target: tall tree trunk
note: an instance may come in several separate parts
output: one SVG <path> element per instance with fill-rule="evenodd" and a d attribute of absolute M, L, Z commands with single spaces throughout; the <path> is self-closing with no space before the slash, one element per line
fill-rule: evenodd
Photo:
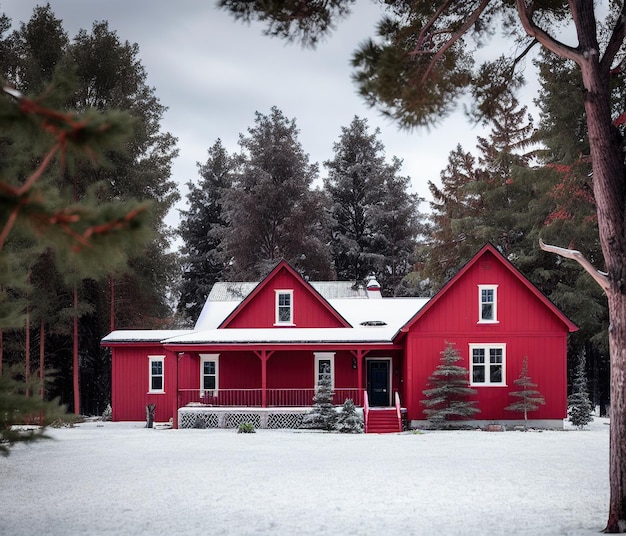
<path fill-rule="evenodd" d="M 28 386 L 30 379 L 30 371 L 31 367 L 30 360 L 30 352 L 31 348 L 30 341 L 30 308 L 27 303 L 26 309 L 25 332 L 25 374 L 26 392 L 26 396 L 30 396 L 30 389 Z"/>
<path fill-rule="evenodd" d="M 80 403 L 79 380 L 79 356 L 78 333 L 78 292 L 76 284 L 74 287 L 73 304 L 74 308 L 73 329 L 73 386 L 74 408 L 74 412 L 76 415 L 80 415 Z"/>
<path fill-rule="evenodd" d="M 40 391 L 40 396 L 43 401 L 45 394 L 45 387 L 44 383 L 45 379 L 45 375 L 44 371 L 45 365 L 45 325 L 44 320 L 45 319 L 41 318 L 40 323 L 40 338 L 39 345 L 40 343 L 39 362 L 39 369 Z"/>
<path fill-rule="evenodd" d="M 597 43 L 586 43 L 581 38 L 581 49 L 590 51 L 589 60 L 581 65 L 585 93 L 585 105 L 591 154 L 593 165 L 593 187 L 597 210 L 600 240 L 609 282 L 608 298 L 610 326 L 609 330 L 611 399 L 610 404 L 610 504 L 606 532 L 626 532 L 626 430 L 624 425 L 626 418 L 626 309 L 626 256 L 624 166 L 623 143 L 619 133 L 612 123 L 610 111 L 608 73 L 601 72 L 597 57 L 593 57 L 593 49 L 597 50 Z"/>

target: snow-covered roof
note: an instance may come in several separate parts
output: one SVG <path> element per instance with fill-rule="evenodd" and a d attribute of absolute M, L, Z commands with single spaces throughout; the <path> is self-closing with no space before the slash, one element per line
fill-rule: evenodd
<path fill-rule="evenodd" d="M 326 299 L 345 298 L 367 298 L 366 290 L 361 285 L 356 285 L 350 281 L 314 281 L 309 283 L 314 289 Z M 215 301 L 239 302 L 246 298 L 257 286 L 259 282 L 216 282 L 213 286 L 206 301 L 217 302 Z"/>
<path fill-rule="evenodd" d="M 211 306 L 203 308 L 205 327 L 192 330 L 119 330 L 113 332 L 103 339 L 103 343 L 130 342 L 159 342 L 169 344 L 234 344 L 257 343 L 346 343 L 366 342 L 371 343 L 390 343 L 398 332 L 427 302 L 428 298 L 401 298 L 376 300 L 343 298 L 328 301 L 353 327 L 349 328 L 257 328 L 217 329 L 222 320 L 237 306 L 238 302 L 208 302 Z"/>
<path fill-rule="evenodd" d="M 193 333 L 193 330 L 188 329 L 184 330 L 117 330 L 110 333 L 102 339 L 102 343 L 133 342 L 152 342 L 159 343 L 165 339 L 178 336 L 182 336 L 188 334 Z"/>
<path fill-rule="evenodd" d="M 388 326 L 378 326 L 376 327 L 343 328 L 255 328 L 215 329 L 203 331 L 195 331 L 188 334 L 169 338 L 161 342 L 168 344 L 247 344 L 251 343 L 264 344 L 283 344 L 332 343 L 356 343 L 360 342 L 375 343 L 390 343 L 397 331 Z"/>

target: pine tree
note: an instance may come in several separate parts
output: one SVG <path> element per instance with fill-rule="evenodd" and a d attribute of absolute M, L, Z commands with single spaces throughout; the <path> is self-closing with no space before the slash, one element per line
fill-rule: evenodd
<path fill-rule="evenodd" d="M 227 225 L 221 237 L 224 264 L 229 267 L 229 280 L 257 280 L 268 273 L 280 259 L 285 259 L 305 276 L 318 280 L 330 278 L 332 274 L 329 251 L 325 241 L 327 224 L 325 207 L 328 200 L 322 191 L 311 188 L 318 175 L 318 164 L 311 164 L 298 139 L 299 130 L 294 119 L 289 119 L 275 106 L 267 116 L 256 112 L 255 125 L 248 129 L 248 136 L 240 135 L 241 153 L 236 156 L 232 187 L 224 191 L 221 200 Z"/>
<path fill-rule="evenodd" d="M 475 407 L 476 402 L 468 399 L 478 392 L 468 386 L 469 371 L 464 367 L 457 364 L 462 358 L 452 343 L 447 343 L 446 347 L 441 353 L 440 363 L 428 380 L 429 387 L 422 392 L 427 397 L 420 402 L 427 407 L 424 410 L 429 422 L 438 427 L 450 425 L 452 420 L 471 418 L 481 410 Z"/>
<path fill-rule="evenodd" d="M 333 430 L 337 421 L 338 416 L 333 404 L 334 393 L 332 387 L 331 378 L 330 374 L 321 374 L 319 380 L 313 400 L 313 406 L 309 413 L 304 415 L 301 427 L 306 428 L 319 429 L 329 431 Z"/>
<path fill-rule="evenodd" d="M 578 354 L 578 360 L 573 381 L 572 394 L 568 397 L 569 413 L 569 421 L 580 429 L 583 429 L 585 425 L 593 421 L 593 406 L 590 400 L 587 386 L 586 367 L 586 356 L 583 350 Z"/>
<path fill-rule="evenodd" d="M 515 398 L 518 401 L 511 404 L 504 409 L 508 410 L 523 413 L 526 425 L 528 418 L 528 413 L 534 411 L 538 410 L 540 406 L 545 404 L 545 399 L 537 389 L 536 391 L 537 384 L 533 383 L 531 378 L 528 373 L 528 358 L 526 355 L 523 359 L 522 369 L 519 376 L 514 382 L 515 386 L 523 388 L 519 391 L 510 392 L 509 395 Z"/>
<path fill-rule="evenodd" d="M 126 110 L 124 143 L 99 147 L 93 144 L 83 151 L 84 143 L 71 144 L 60 158 L 52 162 L 37 184 L 48 189 L 44 195 L 52 206 L 63 207 L 67 200 L 60 192 L 69 192 L 71 201 L 95 207 L 108 207 L 108 201 L 149 202 L 151 207 L 141 215 L 145 220 L 142 241 L 126 240 L 124 233 L 115 233 L 117 240 L 108 254 L 94 255 L 94 262 L 78 261 L 71 249 L 49 243 L 35 251 L 31 239 L 12 234 L 6 249 L 29 248 L 30 265 L 38 264 L 39 276 L 31 279 L 31 320 L 43 322 L 41 343 L 46 342 L 46 362 L 59 371 L 51 388 L 54 396 L 59 395 L 65 400 L 74 399 L 74 406 L 88 413 L 100 413 L 109 398 L 109 353 L 98 344 L 102 336 L 115 327 L 163 325 L 163 318 L 171 316 L 167 290 L 176 282 L 177 256 L 168 251 L 171 231 L 164 226 L 165 215 L 178 198 L 177 186 L 170 179 L 171 163 L 176 154 L 175 137 L 161 131 L 159 122 L 165 110 L 147 84 L 147 75 L 138 59 L 138 45 L 121 41 L 105 22 L 95 23 L 91 32 L 83 30 L 71 41 L 64 31 L 61 23 L 49 5 L 35 8 L 31 19 L 6 37 L 0 36 L 0 48 L 6 53 L 0 62 L 0 76 L 33 100 L 40 91 L 46 99 L 36 102 L 60 111 L 74 110 L 88 117 L 111 110 Z M 32 166 L 50 147 L 42 149 L 30 134 L 25 137 L 14 136 L 0 145 L 0 171 L 3 176 L 24 177 L 32 173 Z M 72 368 L 78 369 L 78 338 L 81 346 L 81 378 L 68 376 L 66 372 Z M 11 339 L 23 338 L 23 332 L 16 331 L 7 337 L 6 349 L 11 347 Z M 4 17 L 0 32 L 9 28 Z M 125 304 L 124 308 L 115 307 L 115 301 Z M 84 158 L 75 158 L 78 148 Z M 67 304 L 62 310 L 56 307 L 60 303 Z M 119 126 L 110 133 L 121 132 Z M 79 405 L 80 391 L 84 403 Z M 39 254 L 46 258 L 38 262 Z"/>
<path fill-rule="evenodd" d="M 331 200 L 330 215 L 332 256 L 338 279 L 361 282 L 371 273 L 377 273 L 384 290 L 390 293 L 409 269 L 414 240 L 418 232 L 419 215 L 417 209 L 420 199 L 413 194 L 408 193 L 409 179 L 397 176 L 402 162 L 394 157 L 392 164 L 386 163 L 384 146 L 379 138 L 380 129 L 370 133 L 366 119 L 355 117 L 350 125 L 343 128 L 339 139 L 333 146 L 334 158 L 324 163 L 328 170 L 328 176 L 324 181 L 324 188 Z"/>
<path fill-rule="evenodd" d="M 183 256 L 183 275 L 181 295 L 178 307 L 179 313 L 189 320 L 196 320 L 214 283 L 224 279 L 224 260 L 220 253 L 220 234 L 227 224 L 221 201 L 223 192 L 230 187 L 232 180 L 233 161 L 219 139 L 208 151 L 208 158 L 205 164 L 198 164 L 200 179 L 198 183 L 188 182 L 189 192 L 187 196 L 189 209 L 181 212 L 180 235 L 184 242 L 181 252 Z"/>
<path fill-rule="evenodd" d="M 341 413 L 338 416 L 336 426 L 336 430 L 341 433 L 362 433 L 364 428 L 363 422 L 361 418 L 356 412 L 356 408 L 352 399 L 346 399 L 343 405 Z"/>

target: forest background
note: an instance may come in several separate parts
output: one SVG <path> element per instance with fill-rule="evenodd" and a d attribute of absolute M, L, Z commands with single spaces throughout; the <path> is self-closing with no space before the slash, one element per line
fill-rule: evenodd
<path fill-rule="evenodd" d="M 219 138 L 208 149 L 207 161 L 198 163 L 198 176 L 188 184 L 189 190 L 179 229 L 169 228 L 164 218 L 180 196 L 170 170 L 178 149 L 175 134 L 162 131 L 163 108 L 138 57 L 138 46 L 122 40 L 102 21 L 70 38 L 50 7 L 36 8 L 30 20 L 16 26 L 5 16 L 0 22 L 0 65 L 2 77 L 30 96 L 52 91 L 57 105 L 71 109 L 125 110 L 133 119 L 132 133 L 121 150 L 110 151 L 104 168 L 81 162 L 69 171 L 58 167 L 45 176 L 50 185 L 63 183 L 72 197 L 96 203 L 105 200 L 149 201 L 151 238 L 128 249 L 128 262 L 99 273 L 90 267 L 60 269 L 53 250 L 12 235 L 6 246 L 15 265 L 9 269 L 29 275 L 17 284 L 3 286 L 2 365 L 36 363 L 41 345 L 45 343 L 46 365 L 52 372 L 45 395 L 75 407 L 72 354 L 75 344 L 79 350 L 80 413 L 100 414 L 110 400 L 110 355 L 98 343 L 113 328 L 157 328 L 191 326 L 213 283 L 219 280 L 258 280 L 282 257 L 311 279 L 346 279 L 358 284 L 372 272 L 379 278 L 386 295 L 433 295 L 487 240 L 495 244 L 523 273 L 582 329 L 570 339 L 572 370 L 580 353 L 585 352 L 594 401 L 604 407 L 608 400 L 607 306 L 601 290 L 576 264 L 539 250 L 538 238 L 575 247 L 597 264 L 601 258 L 591 186 L 581 82 L 573 65 L 544 53 L 536 58 L 541 89 L 536 104 L 540 117 L 534 123 L 517 97 L 518 84 L 512 84 L 504 100 L 487 113 L 470 110 L 487 133 L 477 138 L 475 147 L 456 146 L 438 180 L 428 182 L 429 192 L 413 193 L 410 178 L 401 174 L 401 160 L 387 153 L 379 131 L 358 116 L 344 126 L 325 162 L 310 162 L 295 118 L 287 117 L 278 106 L 257 112 L 240 138 L 238 151 L 227 151 Z M 18 178 L 31 170 L 38 157 L 26 141 L 3 132 L 1 173 Z M 182 238 L 180 252 L 172 250 L 177 230 Z"/>

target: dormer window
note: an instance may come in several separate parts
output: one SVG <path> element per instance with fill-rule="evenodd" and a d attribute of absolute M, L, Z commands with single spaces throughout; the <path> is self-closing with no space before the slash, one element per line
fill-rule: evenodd
<path fill-rule="evenodd" d="M 479 285 L 479 323 L 498 323 L 497 310 L 497 285 Z"/>
<path fill-rule="evenodd" d="M 275 325 L 293 325 L 293 290 L 276 290 L 276 316 Z"/>

